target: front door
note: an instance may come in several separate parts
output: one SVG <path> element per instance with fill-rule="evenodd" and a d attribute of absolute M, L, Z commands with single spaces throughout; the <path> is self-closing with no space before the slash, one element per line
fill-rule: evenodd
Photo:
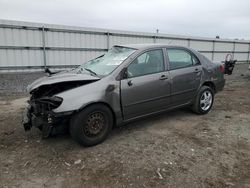
<path fill-rule="evenodd" d="M 170 81 L 169 72 L 165 70 L 165 66 L 162 48 L 145 52 L 137 57 L 127 68 L 127 78 L 121 80 L 121 100 L 124 118 L 126 120 L 141 116 L 165 109 L 170 103 L 170 93 L 171 85 Z"/>

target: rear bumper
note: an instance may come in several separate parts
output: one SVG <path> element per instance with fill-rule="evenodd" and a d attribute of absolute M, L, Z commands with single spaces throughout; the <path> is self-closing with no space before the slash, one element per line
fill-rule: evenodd
<path fill-rule="evenodd" d="M 221 79 L 216 81 L 215 82 L 215 86 L 216 92 L 222 91 L 225 85 L 225 79 Z"/>

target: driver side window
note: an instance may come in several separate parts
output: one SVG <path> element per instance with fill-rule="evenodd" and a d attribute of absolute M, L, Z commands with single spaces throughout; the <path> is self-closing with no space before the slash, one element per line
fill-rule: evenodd
<path fill-rule="evenodd" d="M 163 51 L 160 49 L 156 49 L 158 50 L 154 50 L 148 51 L 142 54 L 138 57 L 128 66 L 127 71 L 128 78 L 140 76 L 144 75 L 151 74 L 164 71 L 164 64 Z"/>

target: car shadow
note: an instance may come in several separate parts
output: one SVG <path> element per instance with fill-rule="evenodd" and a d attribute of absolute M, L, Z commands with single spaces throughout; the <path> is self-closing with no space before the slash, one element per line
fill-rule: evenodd
<path fill-rule="evenodd" d="M 196 115 L 188 108 L 181 108 L 183 109 L 178 109 L 170 111 L 152 115 L 142 118 L 129 122 L 120 126 L 115 126 L 111 134 L 111 137 L 115 137 L 120 135 L 118 134 L 122 134 L 125 131 L 129 131 L 145 129 L 149 127 L 153 126 L 158 123 L 164 122 L 173 119 L 180 119 L 183 117 L 187 116 L 191 116 Z"/>

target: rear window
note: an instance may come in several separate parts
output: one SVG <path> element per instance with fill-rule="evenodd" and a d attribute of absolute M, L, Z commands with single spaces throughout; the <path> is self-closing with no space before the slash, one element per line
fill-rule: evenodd
<path fill-rule="evenodd" d="M 179 49 L 167 49 L 167 53 L 169 61 L 170 66 L 170 70 L 172 70 L 182 68 L 189 67 L 195 65 L 199 65 L 200 63 L 198 59 L 193 55 L 185 50 Z"/>
<path fill-rule="evenodd" d="M 168 49 L 167 52 L 170 65 L 170 68 L 171 70 L 176 69 L 192 66 L 193 62 L 192 63 L 192 58 L 190 54 L 184 50 L 178 49 Z"/>

